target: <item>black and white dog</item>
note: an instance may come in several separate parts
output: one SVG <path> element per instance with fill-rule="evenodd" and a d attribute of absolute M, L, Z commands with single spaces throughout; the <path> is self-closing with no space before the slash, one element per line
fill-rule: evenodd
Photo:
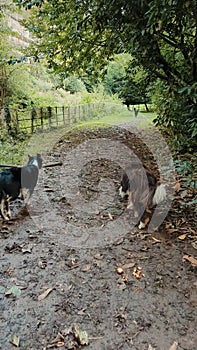
<path fill-rule="evenodd" d="M 0 174 L 0 209 L 2 217 L 6 220 L 9 220 L 11 217 L 10 202 L 16 200 L 20 195 L 24 200 L 23 189 L 28 189 L 27 195 L 25 199 L 25 204 L 28 204 L 31 196 L 37 183 L 38 179 L 39 171 L 42 166 L 42 159 L 40 153 L 35 156 L 29 156 L 29 160 L 27 164 L 21 167 L 11 167 L 8 169 L 4 169 Z M 6 206 L 7 213 L 5 213 L 5 208 Z"/>
<path fill-rule="evenodd" d="M 128 196 L 128 203 L 127 208 L 134 210 L 134 217 L 139 219 L 139 229 L 145 228 L 147 224 L 150 220 L 149 215 L 150 217 L 151 210 L 154 206 L 160 203 L 166 199 L 166 190 L 164 184 L 158 184 L 156 177 L 144 166 L 138 163 L 135 163 L 130 166 L 126 168 L 122 175 L 121 181 L 121 185 L 119 189 L 119 193 L 122 198 Z"/>

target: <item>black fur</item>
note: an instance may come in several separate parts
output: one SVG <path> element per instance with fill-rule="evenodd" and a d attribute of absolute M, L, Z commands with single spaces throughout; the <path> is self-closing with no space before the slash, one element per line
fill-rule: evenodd
<path fill-rule="evenodd" d="M 27 165 L 20 167 L 14 167 L 7 169 L 3 170 L 0 174 L 0 195 L 1 209 L 1 213 L 4 219 L 8 219 L 8 215 L 5 214 L 3 209 L 4 201 L 9 212 L 9 202 L 14 200 L 18 198 L 23 188 L 28 189 L 28 199 L 30 198 L 33 192 L 38 180 L 39 170 L 42 166 L 42 159 L 40 154 L 36 154 L 38 155 L 31 157 L 30 155 Z M 33 164 L 36 160 L 37 165 Z"/>

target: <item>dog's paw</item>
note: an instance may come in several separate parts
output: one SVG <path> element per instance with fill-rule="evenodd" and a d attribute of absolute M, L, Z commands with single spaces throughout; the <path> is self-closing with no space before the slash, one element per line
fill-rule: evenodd
<path fill-rule="evenodd" d="M 4 221 L 8 221 L 12 218 L 11 217 L 4 215 L 3 218 Z"/>
<path fill-rule="evenodd" d="M 134 209 L 133 205 L 134 204 L 130 202 L 127 206 L 127 209 L 133 210 Z"/>
<path fill-rule="evenodd" d="M 141 221 L 140 222 L 138 226 L 139 229 L 144 229 L 146 226 L 146 224 Z"/>

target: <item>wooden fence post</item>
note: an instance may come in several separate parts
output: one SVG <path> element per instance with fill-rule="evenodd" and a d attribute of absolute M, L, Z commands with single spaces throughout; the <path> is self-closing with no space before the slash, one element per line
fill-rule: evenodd
<path fill-rule="evenodd" d="M 58 126 L 58 107 L 55 107 L 55 112 L 56 122 L 56 126 Z"/>
<path fill-rule="evenodd" d="M 43 109 L 41 106 L 40 111 L 40 115 L 41 125 L 42 131 L 43 129 Z"/>
<path fill-rule="evenodd" d="M 30 112 L 31 118 L 31 133 L 35 132 L 34 131 L 34 121 L 36 117 L 36 111 L 34 107 L 33 107 Z"/>
<path fill-rule="evenodd" d="M 17 135 L 19 131 L 19 121 L 18 112 L 16 109 L 16 131 Z"/>
<path fill-rule="evenodd" d="M 68 123 L 70 126 L 70 107 L 68 107 Z"/>
<path fill-rule="evenodd" d="M 12 133 L 11 132 L 11 114 L 8 106 L 5 106 L 4 109 L 4 117 L 6 124 L 8 134 Z"/>
<path fill-rule="evenodd" d="M 64 105 L 62 108 L 63 121 L 63 125 L 65 125 L 65 114 Z"/>
<path fill-rule="evenodd" d="M 48 114 L 48 118 L 49 126 L 51 129 L 52 121 L 52 107 L 48 106 L 50 107 L 47 107 Z"/>

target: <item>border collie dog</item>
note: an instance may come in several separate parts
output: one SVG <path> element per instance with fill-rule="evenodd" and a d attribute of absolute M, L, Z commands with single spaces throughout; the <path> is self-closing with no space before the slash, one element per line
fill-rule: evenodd
<path fill-rule="evenodd" d="M 27 164 L 21 167 L 12 167 L 8 169 L 4 169 L 0 174 L 0 209 L 2 217 L 6 220 L 9 220 L 11 217 L 10 202 L 15 200 L 21 195 L 24 200 L 23 192 L 23 188 L 28 190 L 27 195 L 25 199 L 25 204 L 28 204 L 31 196 L 37 183 L 38 179 L 39 171 L 42 166 L 42 159 L 40 153 L 35 156 L 29 156 L 29 160 Z M 5 205 L 7 210 L 7 213 L 5 213 Z"/>
<path fill-rule="evenodd" d="M 158 183 L 154 175 L 144 166 L 138 163 L 134 163 L 125 169 L 122 175 L 121 181 L 121 185 L 119 189 L 119 193 L 122 198 L 128 197 L 128 203 L 127 208 L 132 209 L 134 213 L 134 217 L 139 219 L 139 229 L 145 228 L 150 219 L 149 217 L 151 212 L 152 208 L 166 199 L 166 192 L 164 184 L 158 184 Z"/>

